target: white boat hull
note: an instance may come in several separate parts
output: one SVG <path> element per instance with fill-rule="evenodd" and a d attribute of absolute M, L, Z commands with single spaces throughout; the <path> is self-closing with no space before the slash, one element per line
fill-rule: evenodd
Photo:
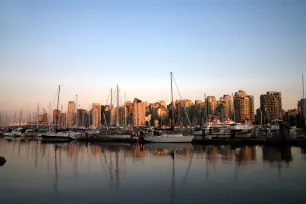
<path fill-rule="evenodd" d="M 131 135 L 99 135 L 96 137 L 106 138 L 121 139 L 130 139 L 131 137 Z"/>
<path fill-rule="evenodd" d="M 163 135 L 159 136 L 144 136 L 144 140 L 147 142 L 164 143 L 189 143 L 193 140 L 194 136 L 190 136 L 176 135 Z"/>
<path fill-rule="evenodd" d="M 14 137 L 14 133 L 10 132 L 6 132 L 8 133 L 4 133 L 3 136 L 6 137 Z"/>
<path fill-rule="evenodd" d="M 68 141 L 75 140 L 78 135 L 80 135 L 79 133 L 69 132 L 48 132 L 43 134 L 42 133 L 42 137 L 41 135 L 43 141 Z"/>

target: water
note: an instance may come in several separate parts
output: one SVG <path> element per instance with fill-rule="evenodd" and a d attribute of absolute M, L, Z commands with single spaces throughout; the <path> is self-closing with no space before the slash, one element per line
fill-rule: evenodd
<path fill-rule="evenodd" d="M 39 141 L 23 142 L 16 140 L 10 141 L 0 138 L 0 155 L 5 157 L 7 161 L 0 169 L 0 204 L 37 203 L 66 203 L 179 203 L 266 203 L 270 202 L 281 203 L 306 203 L 306 150 L 297 147 L 285 148 L 263 146 L 242 146 L 238 147 L 224 146 L 208 146 L 185 144 L 177 146 L 161 145 L 145 146 L 126 144 L 87 144 L 83 143 L 59 144 L 44 144 Z"/>

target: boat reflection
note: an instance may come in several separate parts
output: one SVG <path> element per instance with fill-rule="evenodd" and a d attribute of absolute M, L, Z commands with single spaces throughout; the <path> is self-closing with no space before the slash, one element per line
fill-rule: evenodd
<path fill-rule="evenodd" d="M 239 146 L 223 145 L 219 146 L 211 145 L 173 144 L 148 144 L 106 143 L 85 143 L 75 142 L 62 144 L 42 143 L 39 141 L 29 141 L 21 142 L 18 140 L 8 140 L 0 139 L 0 152 L 2 156 L 10 155 L 10 161 L 17 157 L 26 160 L 33 169 L 38 171 L 43 168 L 47 169 L 46 173 L 52 175 L 52 181 L 49 181 L 55 192 L 61 192 L 61 179 L 71 176 L 70 180 L 75 184 L 82 183 L 80 179 L 84 179 L 84 172 L 89 175 L 94 171 L 101 174 L 100 179 L 104 179 L 102 183 L 106 185 L 111 189 L 118 189 L 127 181 L 131 171 L 138 171 L 141 165 L 149 165 L 150 163 L 166 165 L 167 160 L 172 167 L 171 178 L 175 185 L 175 176 L 178 172 L 184 175 L 183 183 L 186 182 L 189 172 L 193 170 L 192 166 L 197 164 L 197 168 L 201 168 L 202 175 L 206 174 L 206 179 L 210 176 L 217 176 L 221 171 L 233 176 L 237 179 L 240 168 L 248 168 L 260 161 L 266 163 L 269 168 L 276 168 L 280 169 L 288 166 L 293 159 L 291 152 L 292 147 L 258 146 Z M 302 156 L 306 159 L 306 149 L 301 147 Z M 138 165 L 138 169 L 132 167 Z M 179 165 L 180 166 L 177 170 L 175 167 Z M 211 174 L 216 171 L 216 175 Z M 227 170 L 223 171 L 224 166 Z"/>

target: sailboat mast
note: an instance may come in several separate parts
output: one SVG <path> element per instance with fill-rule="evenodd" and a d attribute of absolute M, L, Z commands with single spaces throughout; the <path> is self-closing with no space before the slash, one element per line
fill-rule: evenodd
<path fill-rule="evenodd" d="M 59 116 L 58 116 L 60 120 L 59 125 L 61 127 L 65 126 L 64 125 L 63 118 L 62 119 L 61 115 L 63 112 L 63 106 L 61 103 L 61 110 Z"/>
<path fill-rule="evenodd" d="M 22 111 L 21 109 L 19 120 L 19 126 L 21 126 L 22 116 Z"/>
<path fill-rule="evenodd" d="M 117 97 L 116 112 L 116 127 L 120 126 L 119 125 L 119 89 L 117 84 Z"/>
<path fill-rule="evenodd" d="M 303 100 L 305 98 L 304 95 L 305 91 L 304 90 L 304 79 L 302 74 L 302 88 L 303 96 Z"/>
<path fill-rule="evenodd" d="M 91 118 L 90 113 L 90 103 L 89 106 L 88 115 L 89 121 L 88 128 L 90 128 L 90 116 Z"/>
<path fill-rule="evenodd" d="M 233 116 L 234 122 L 236 122 L 235 109 L 235 103 L 234 98 L 234 94 L 232 93 L 233 107 Z"/>
<path fill-rule="evenodd" d="M 174 111 L 173 96 L 173 92 L 172 77 L 172 72 L 170 72 L 171 84 L 171 97 L 172 111 L 172 118 L 171 122 L 172 124 L 171 125 L 174 130 Z"/>
<path fill-rule="evenodd" d="M 305 119 L 306 113 L 306 109 L 305 105 L 306 107 L 305 103 L 306 105 L 306 100 L 304 94 L 305 93 L 304 88 L 304 79 L 302 74 L 302 85 L 303 97 L 302 101 L 303 103 L 304 117 L 304 122 L 306 127 L 306 117 Z"/>
<path fill-rule="evenodd" d="M 206 110 L 205 113 L 206 111 L 205 120 L 206 126 L 208 123 L 208 102 L 206 96 L 206 94 L 204 94 L 205 108 Z"/>
<path fill-rule="evenodd" d="M 52 124 L 51 123 L 51 103 L 49 100 L 49 109 L 48 116 L 48 120 L 49 132 Z"/>
<path fill-rule="evenodd" d="M 59 102 L 60 88 L 60 84 L 59 86 L 58 95 L 57 105 L 57 109 L 58 111 Z M 56 128 L 57 130 L 58 118 L 58 117 L 56 117 Z"/>
<path fill-rule="evenodd" d="M 112 94 L 112 88 L 111 91 L 111 95 L 110 108 L 112 108 L 113 94 L 112 96 L 113 92 Z"/>
<path fill-rule="evenodd" d="M 126 113 L 126 91 L 125 93 L 125 97 L 124 110 L 124 122 L 125 128 L 127 126 L 127 122 Z"/>
<path fill-rule="evenodd" d="M 39 116 L 38 118 L 39 114 L 39 103 L 37 103 L 37 112 L 36 116 L 37 124 L 37 130 L 38 128 L 38 124 L 39 118 L 38 120 Z"/>
<path fill-rule="evenodd" d="M 78 107 L 77 109 L 78 105 L 78 97 L 76 94 L 76 127 L 78 127 Z"/>

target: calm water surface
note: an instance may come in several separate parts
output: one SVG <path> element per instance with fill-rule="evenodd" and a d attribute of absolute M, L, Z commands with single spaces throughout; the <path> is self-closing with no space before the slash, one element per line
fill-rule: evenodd
<path fill-rule="evenodd" d="M 306 203 L 306 150 L 298 147 L 281 148 L 264 146 L 208 146 L 185 144 L 176 146 L 155 144 L 142 146 L 134 144 L 88 144 L 75 142 L 68 144 L 44 144 L 39 141 L 23 142 L 16 140 L 9 141 L 4 139 L 0 139 L 0 155 L 5 157 L 7 161 L 0 169 L 0 204 L 21 203 L 66 203 L 204 203 Z"/>

